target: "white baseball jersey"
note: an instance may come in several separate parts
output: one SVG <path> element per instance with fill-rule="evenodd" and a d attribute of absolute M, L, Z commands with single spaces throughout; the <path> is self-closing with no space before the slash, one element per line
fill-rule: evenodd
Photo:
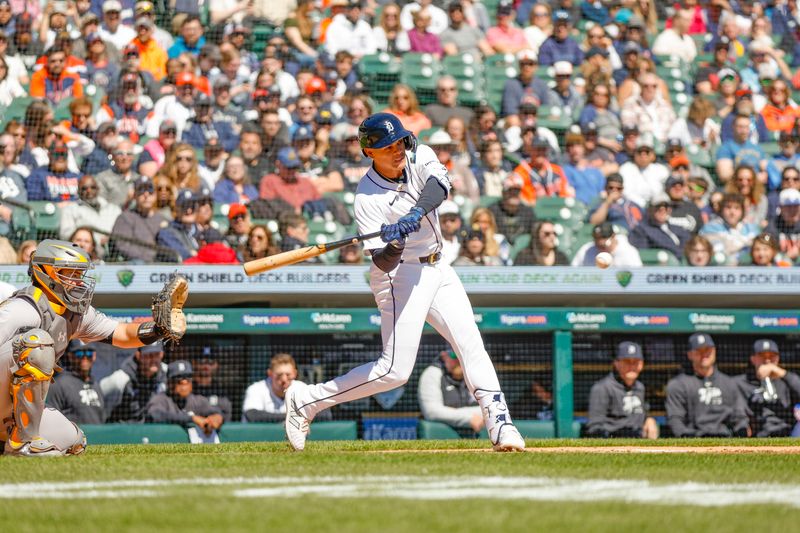
<path fill-rule="evenodd" d="M 434 177 L 449 191 L 451 187 L 450 179 L 446 169 L 439 161 L 432 149 L 424 145 L 420 145 L 415 152 L 406 152 L 407 163 L 402 178 L 395 180 L 384 178 L 372 167 L 361 180 L 357 188 L 354 209 L 355 215 L 360 235 L 380 231 L 382 224 L 394 224 L 416 204 L 429 177 Z M 442 251 L 442 237 L 437 209 L 422 218 L 420 230 L 408 236 L 402 256 L 403 261 L 411 261 Z M 377 237 L 363 242 L 366 250 L 381 249 L 387 244 Z"/>
<path fill-rule="evenodd" d="M 447 262 L 421 263 L 418 259 L 442 251 L 442 237 L 438 221 L 438 209 L 422 218 L 420 230 L 408 236 L 402 256 L 403 261 L 390 272 L 384 272 L 373 264 L 370 271 L 370 286 L 380 311 L 383 351 L 379 360 L 359 366 L 325 383 L 306 386 L 295 393 L 296 408 L 310 420 L 325 408 L 393 389 L 405 383 L 413 371 L 424 325 L 427 321 L 450 343 L 464 368 L 465 382 L 483 409 L 493 402 L 504 401 L 496 373 L 476 325 L 471 304 L 457 274 Z M 371 167 L 356 189 L 355 214 L 360 234 L 379 231 L 382 224 L 394 224 L 415 205 L 428 179 L 433 177 L 450 190 L 450 180 L 446 170 L 429 147 L 420 145 L 415 152 L 406 152 L 407 164 L 401 179 L 392 181 L 382 177 Z M 365 242 L 365 249 L 376 250 L 387 246 L 378 237 Z M 503 420 L 510 423 L 510 418 L 504 410 Z"/>

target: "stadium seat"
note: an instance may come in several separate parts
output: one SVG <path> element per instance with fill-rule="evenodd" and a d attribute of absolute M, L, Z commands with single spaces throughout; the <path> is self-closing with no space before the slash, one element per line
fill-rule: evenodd
<path fill-rule="evenodd" d="M 227 423 L 221 428 L 219 433 L 221 442 L 278 442 L 286 439 L 284 423 Z M 357 436 L 357 423 L 353 421 L 334 421 L 330 422 L 318 422 L 313 424 L 313 429 L 308 440 L 328 441 L 333 440 L 355 440 Z"/>
<path fill-rule="evenodd" d="M 451 440 L 460 439 L 461 437 L 455 430 L 446 424 L 438 422 L 434 422 L 420 419 L 417 426 L 417 435 L 418 439 L 427 440 Z"/>
<path fill-rule="evenodd" d="M 54 238 L 58 238 L 60 221 L 61 210 L 57 208 L 53 202 L 45 201 L 32 201 L 28 203 L 35 215 L 35 226 L 38 238 L 39 239 Z"/>
<path fill-rule="evenodd" d="M 680 263 L 674 254 L 666 250 L 660 249 L 640 249 L 639 251 L 640 257 L 644 266 L 679 266 Z"/>
<path fill-rule="evenodd" d="M 517 237 L 511 248 L 510 252 L 510 256 L 512 260 L 524 249 L 529 246 L 531 241 L 532 237 L 528 232 Z"/>
<path fill-rule="evenodd" d="M 27 107 L 33 102 L 33 98 L 29 97 L 21 97 L 13 100 L 11 104 L 0 111 L 0 115 L 2 124 L 4 126 L 13 119 L 21 122 L 24 118 Z"/>
<path fill-rule="evenodd" d="M 364 56 L 359 62 L 358 67 L 359 73 L 364 85 L 370 87 L 370 96 L 382 104 L 386 103 L 391 92 L 394 86 L 400 82 L 400 74 L 402 65 L 399 59 L 386 53 L 381 53 Z"/>
<path fill-rule="evenodd" d="M 86 435 L 88 444 L 146 444 L 175 443 L 189 443 L 188 432 L 180 425 L 163 424 L 104 424 L 100 425 L 80 425 Z"/>

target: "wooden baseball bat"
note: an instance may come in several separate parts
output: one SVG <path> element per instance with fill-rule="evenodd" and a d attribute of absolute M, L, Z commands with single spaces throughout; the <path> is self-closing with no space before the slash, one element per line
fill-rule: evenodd
<path fill-rule="evenodd" d="M 350 244 L 355 244 L 365 240 L 380 236 L 381 231 L 375 232 L 363 235 L 358 235 L 337 241 L 323 244 L 319 244 L 276 254 L 267 257 L 246 262 L 243 266 L 246 274 L 251 276 L 282 267 L 298 263 L 330 251 L 338 249 Z"/>

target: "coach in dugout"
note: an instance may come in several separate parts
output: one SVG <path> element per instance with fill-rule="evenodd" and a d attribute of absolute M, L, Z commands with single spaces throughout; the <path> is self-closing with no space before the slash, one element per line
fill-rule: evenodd
<path fill-rule="evenodd" d="M 647 416 L 647 404 L 645 400 L 645 385 L 637 379 L 644 368 L 644 358 L 640 344 L 626 341 L 619 344 L 616 357 L 613 363 L 613 371 L 592 386 L 589 401 L 589 418 L 586 429 L 586 437 L 615 438 L 627 437 L 656 439 L 658 435 L 658 427 L 654 418 Z"/>
<path fill-rule="evenodd" d="M 672 378 L 667 384 L 666 397 L 666 409 L 668 424 L 675 437 L 716 437 L 749 436 L 750 432 L 745 403 L 734 380 L 716 368 L 716 348 L 713 339 L 706 333 L 695 333 L 689 339 L 689 349 L 687 355 L 692 367 L 692 371 Z"/>
<path fill-rule="evenodd" d="M 800 402 L 800 375 L 780 367 L 780 355 L 777 343 L 770 339 L 760 339 L 754 342 L 753 352 L 750 358 L 752 365 L 747 372 L 734 378 L 740 392 L 747 405 L 747 412 L 752 425 L 752 432 L 755 437 L 773 437 L 798 436 L 793 431 L 797 423 L 793 407 Z"/>
<path fill-rule="evenodd" d="M 475 433 L 479 432 L 484 425 L 481 409 L 465 383 L 463 370 L 455 352 L 451 350 L 445 350 L 440 352 L 438 360 L 426 368 L 421 375 L 418 387 L 418 399 L 424 420 L 444 423 L 456 429 L 463 428 L 470 428 Z"/>

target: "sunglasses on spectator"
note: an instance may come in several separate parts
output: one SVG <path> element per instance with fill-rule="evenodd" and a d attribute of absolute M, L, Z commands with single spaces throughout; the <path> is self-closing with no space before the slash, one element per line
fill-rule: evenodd
<path fill-rule="evenodd" d="M 165 129 L 167 130 L 162 130 L 162 132 L 161 133 L 165 135 L 175 135 L 177 134 L 177 130 L 175 129 Z"/>
<path fill-rule="evenodd" d="M 144 185 L 136 189 L 136 193 L 137 195 L 146 194 L 152 194 L 155 192 L 155 188 L 151 185 Z"/>
<path fill-rule="evenodd" d="M 543 232 L 540 234 L 544 237 L 549 237 L 556 236 L 556 233 L 553 231 L 546 231 L 548 232 Z"/>
<path fill-rule="evenodd" d="M 114 155 L 119 156 L 132 156 L 135 154 L 131 151 L 125 151 L 119 150 L 121 151 L 116 151 L 115 150 Z"/>
<path fill-rule="evenodd" d="M 606 190 L 611 191 L 621 191 L 623 190 L 623 186 L 619 185 L 621 186 L 608 185 L 607 187 L 606 185 Z"/>
<path fill-rule="evenodd" d="M 192 162 L 194 161 L 194 157 L 192 156 L 177 156 L 175 161 Z"/>
<path fill-rule="evenodd" d="M 796 177 L 795 177 L 786 176 L 782 178 L 782 181 L 792 183 L 800 183 L 800 176 Z"/>
<path fill-rule="evenodd" d="M 72 355 L 78 358 L 90 358 L 94 357 L 96 352 L 93 350 L 81 349 L 83 350 L 77 350 L 73 352 L 72 351 Z"/>

